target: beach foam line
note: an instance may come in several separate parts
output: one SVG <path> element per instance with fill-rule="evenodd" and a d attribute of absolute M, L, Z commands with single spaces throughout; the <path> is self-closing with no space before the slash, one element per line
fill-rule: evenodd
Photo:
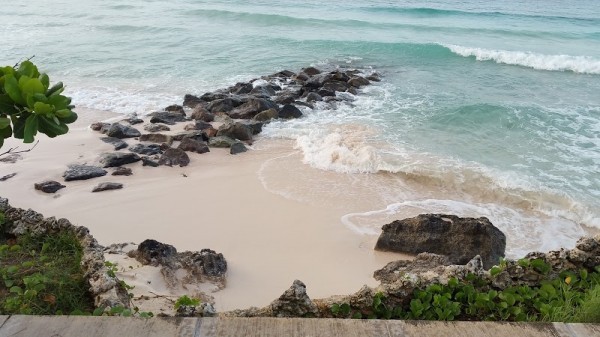
<path fill-rule="evenodd" d="M 440 44 L 456 54 L 465 57 L 474 57 L 478 61 L 493 61 L 500 64 L 514 65 L 532 68 L 537 70 L 558 71 L 571 71 L 576 73 L 589 74 L 600 74 L 600 60 L 589 56 L 553 55 L 542 54 L 525 51 L 496 50 L 470 47 L 448 44 Z"/>

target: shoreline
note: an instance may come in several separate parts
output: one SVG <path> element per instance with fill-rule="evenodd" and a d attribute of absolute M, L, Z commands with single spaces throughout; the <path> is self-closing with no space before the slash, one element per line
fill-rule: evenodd
<path fill-rule="evenodd" d="M 133 164 L 134 176 L 107 176 L 89 180 L 66 182 L 67 187 L 52 195 L 34 190 L 33 183 L 48 179 L 63 181 L 61 177 L 68 163 L 95 163 L 100 153 L 112 150 L 112 146 L 100 141 L 98 134 L 83 126 L 83 119 L 66 135 L 50 140 L 43 137 L 34 151 L 22 154 L 23 159 L 13 164 L 0 163 L 1 175 L 17 172 L 15 177 L 0 183 L 2 197 L 8 198 L 14 207 L 31 208 L 47 216 L 65 217 L 77 225 L 88 227 L 99 243 L 105 246 L 116 243 L 132 242 L 139 243 L 146 239 L 154 239 L 173 245 L 180 251 L 208 248 L 224 254 L 229 264 L 226 289 L 208 295 L 214 296 L 217 310 L 222 311 L 253 306 L 264 306 L 286 289 L 294 279 L 301 278 L 310 286 L 312 296 L 323 297 L 354 292 L 364 285 L 377 285 L 371 274 L 388 262 L 402 258 L 401 254 L 376 252 L 372 250 L 376 238 L 357 235 L 344 226 L 340 219 L 346 213 L 329 208 L 288 199 L 265 190 L 258 176 L 258 172 L 265 161 L 290 151 L 286 148 L 250 151 L 234 157 L 221 148 L 202 155 L 192 154 L 190 166 L 184 167 L 163 167 L 151 168 Z M 106 181 L 123 183 L 125 189 L 91 194 L 92 186 Z M 6 145 L 25 147 L 13 139 Z"/>

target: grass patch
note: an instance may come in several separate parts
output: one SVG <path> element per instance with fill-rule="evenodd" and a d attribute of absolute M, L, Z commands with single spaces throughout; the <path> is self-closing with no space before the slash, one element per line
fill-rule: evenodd
<path fill-rule="evenodd" d="M 83 276 L 83 272 L 80 264 L 83 253 L 78 241 L 73 232 L 65 232 L 57 234 L 34 237 L 26 235 L 13 239 L 0 236 L 0 314 L 23 314 L 46 315 L 75 314 L 88 313 L 94 311 L 94 303 L 88 291 L 88 285 Z M 5 219 L 0 215 L 0 226 Z"/>

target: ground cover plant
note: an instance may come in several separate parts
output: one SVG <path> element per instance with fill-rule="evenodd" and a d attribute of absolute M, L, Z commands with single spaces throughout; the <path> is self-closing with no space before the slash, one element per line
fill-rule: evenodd
<path fill-rule="evenodd" d="M 563 271 L 555 278 L 542 281 L 537 286 L 521 285 L 508 287 L 504 289 L 494 289 L 488 280 L 469 273 L 464 280 L 450 279 L 447 284 L 433 284 L 421 289 L 415 289 L 411 297 L 402 304 L 388 298 L 381 292 L 373 296 L 372 307 L 366 310 L 355 307 L 348 303 L 335 303 L 329 308 L 333 317 L 344 318 L 411 319 L 417 320 L 516 321 L 586 322 L 591 323 L 600 323 L 600 267 L 596 267 L 593 272 L 583 269 L 576 271 Z M 522 267 L 533 268 L 541 273 L 548 273 L 551 268 L 542 259 L 523 259 L 518 262 Z M 502 265 L 490 269 L 491 277 L 501 271 Z"/>
<path fill-rule="evenodd" d="M 74 233 L 68 231 L 57 234 L 40 236 L 23 235 L 16 238 L 0 237 L 0 314 L 33 314 L 40 315 L 79 314 L 94 311 L 94 303 L 88 292 L 89 285 L 85 279 L 80 264 L 82 253 L 82 249 Z M 0 214 L 0 225 L 4 220 L 4 216 Z"/>

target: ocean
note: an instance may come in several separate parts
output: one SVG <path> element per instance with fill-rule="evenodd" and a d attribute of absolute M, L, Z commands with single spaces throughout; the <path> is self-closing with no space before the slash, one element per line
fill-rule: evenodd
<path fill-rule="evenodd" d="M 340 222 L 359 235 L 376 235 L 385 221 L 421 213 L 444 212 L 467 216 L 486 216 L 508 235 L 508 256 L 517 256 L 530 249 L 543 250 L 573 246 L 579 236 L 600 229 L 600 8 L 596 0 L 408 1 L 296 1 L 102 0 L 32 0 L 3 3 L 0 15 L 0 64 L 9 66 L 29 57 L 54 80 L 62 80 L 77 107 L 122 114 L 146 114 L 182 100 L 185 93 L 200 94 L 285 69 L 296 71 L 310 65 L 325 69 L 355 68 L 380 74 L 384 80 L 367 87 L 349 103 L 305 109 L 302 120 L 269 123 L 253 150 L 266 152 L 272 144 L 289 143 L 290 154 L 266 163 L 258 175 L 267 189 L 289 198 L 307 202 L 352 203 L 357 210 L 342 217 Z M 305 181 L 272 181 L 268 172 L 285 170 Z"/>

